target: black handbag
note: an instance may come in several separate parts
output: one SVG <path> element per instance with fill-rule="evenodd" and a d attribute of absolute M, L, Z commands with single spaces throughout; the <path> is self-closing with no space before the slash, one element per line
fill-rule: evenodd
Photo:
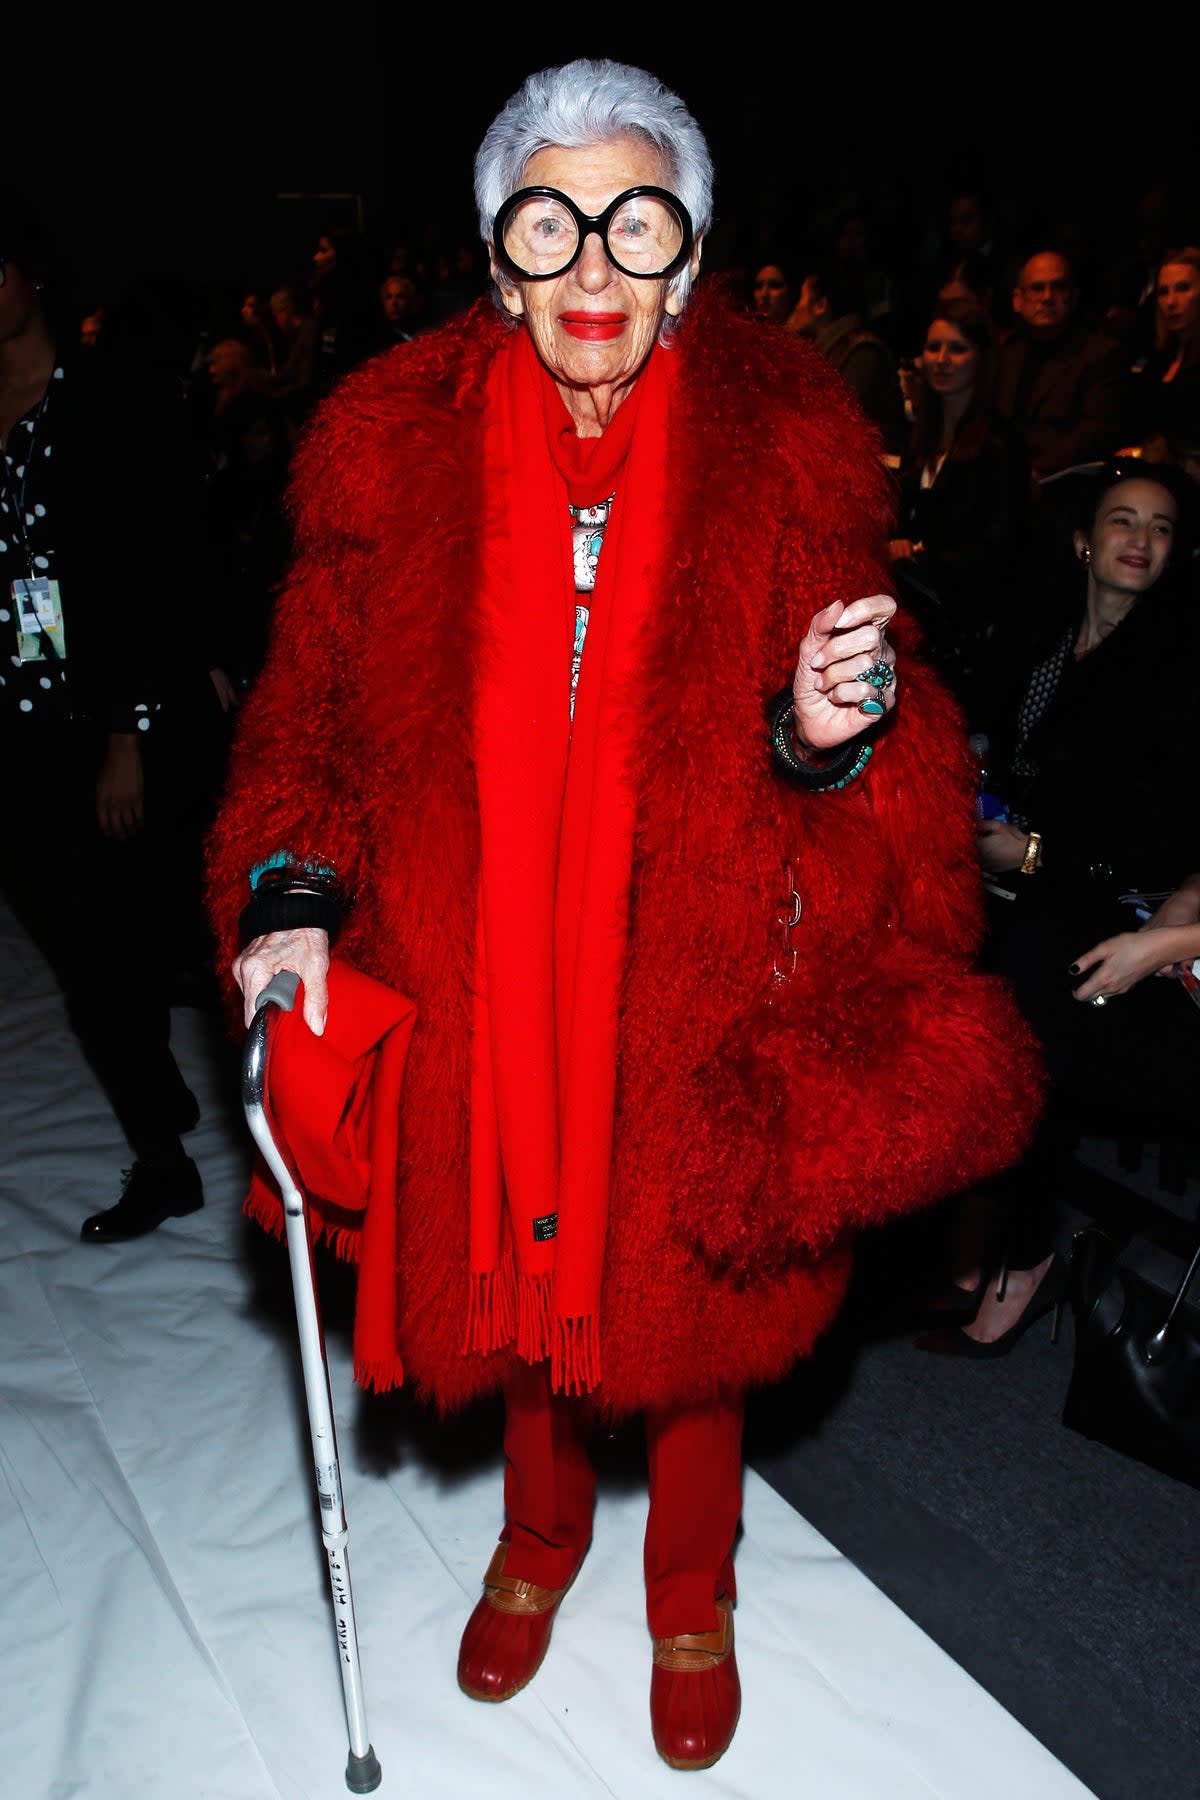
<path fill-rule="evenodd" d="M 1074 1366 L 1061 1420 L 1066 1426 L 1194 1486 L 1200 1487 L 1200 1321 L 1184 1300 L 1200 1265 L 1199 1244 L 1174 1295 L 1169 1297 L 1143 1277 L 1117 1263 L 1117 1246 L 1095 1227 L 1077 1233 L 1071 1256 L 1071 1289 L 1075 1323 Z"/>

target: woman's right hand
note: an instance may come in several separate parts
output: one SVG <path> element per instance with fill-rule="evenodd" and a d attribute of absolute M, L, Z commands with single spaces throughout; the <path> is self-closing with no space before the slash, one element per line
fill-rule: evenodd
<path fill-rule="evenodd" d="M 319 1037 L 324 1034 L 327 1011 L 327 973 L 330 961 L 328 932 L 321 928 L 300 928 L 269 933 L 253 939 L 232 962 L 232 972 L 244 996 L 244 1021 L 248 1028 L 254 1019 L 256 999 L 274 976 L 284 970 L 291 970 L 298 975 L 304 986 L 303 1017 L 310 1030 Z"/>

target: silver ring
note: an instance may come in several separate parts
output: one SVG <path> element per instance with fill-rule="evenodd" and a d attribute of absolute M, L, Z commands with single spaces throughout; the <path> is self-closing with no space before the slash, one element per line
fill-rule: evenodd
<path fill-rule="evenodd" d="M 861 672 L 854 678 L 858 681 L 868 683 L 877 690 L 886 690 L 894 683 L 894 672 L 888 663 L 877 659 L 866 670 Z"/>
<path fill-rule="evenodd" d="M 1094 1007 L 1101 1007 L 1108 1004 L 1108 997 L 1103 994 L 1096 994 L 1091 999 L 1090 1004 Z"/>

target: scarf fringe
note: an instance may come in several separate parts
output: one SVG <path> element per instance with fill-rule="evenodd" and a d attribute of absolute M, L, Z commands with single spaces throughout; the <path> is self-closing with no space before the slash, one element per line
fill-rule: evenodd
<path fill-rule="evenodd" d="M 550 1355 L 552 1281 L 549 1274 L 528 1275 L 522 1273 L 517 1284 L 517 1308 L 516 1349 L 519 1356 L 526 1361 L 532 1363 L 544 1360 Z"/>
<path fill-rule="evenodd" d="M 598 1318 L 595 1312 L 570 1318 L 554 1319 L 551 1349 L 551 1391 L 581 1396 L 594 1390 L 600 1383 L 600 1339 Z"/>
<path fill-rule="evenodd" d="M 529 1364 L 550 1360 L 552 1391 L 583 1396 L 600 1384 L 600 1332 L 595 1312 L 564 1319 L 552 1316 L 552 1277 L 548 1274 L 516 1276 L 508 1260 L 501 1267 L 471 1276 L 464 1353 L 488 1353 L 514 1346 L 518 1355 Z M 382 1379 L 372 1370 L 371 1385 L 387 1387 L 400 1378 L 389 1371 Z"/>
<path fill-rule="evenodd" d="M 518 1310 L 515 1275 L 511 1261 L 507 1259 L 500 1268 L 472 1274 L 469 1278 L 468 1306 L 464 1348 L 464 1355 L 474 1352 L 487 1353 L 509 1346 L 518 1332 Z"/>
<path fill-rule="evenodd" d="M 404 1372 L 399 1355 L 388 1361 L 383 1361 L 355 1356 L 354 1364 L 354 1378 L 357 1385 L 381 1395 L 403 1386 Z"/>

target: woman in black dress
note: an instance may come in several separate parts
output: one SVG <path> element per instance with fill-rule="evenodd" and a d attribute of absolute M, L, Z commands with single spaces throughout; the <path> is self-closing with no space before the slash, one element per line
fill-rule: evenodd
<path fill-rule="evenodd" d="M 998 1356 L 1063 1294 L 1065 1270 L 1053 1247 L 1060 1160 L 1081 1115 L 1110 1133 L 1131 1122 L 1144 1130 L 1184 1125 L 1194 1117 L 1198 1022 L 1179 982 L 1146 979 L 1178 958 L 1177 930 L 1200 917 L 1200 721 L 1185 676 L 1200 648 L 1200 627 L 1188 550 L 1190 485 L 1172 469 L 1135 461 L 1111 466 L 1094 480 L 1072 540 L 1082 581 L 1067 614 L 1047 615 L 1028 643 L 1012 704 L 992 728 L 1008 815 L 977 825 L 978 855 L 990 898 L 989 964 L 1012 981 L 1018 1001 L 1043 1044 L 1050 1083 L 1049 1105 L 1028 1158 L 998 1181 L 990 1197 L 994 1241 L 991 1261 L 979 1235 L 958 1259 L 949 1296 L 960 1312 L 979 1308 L 965 1328 L 922 1340 L 923 1347 L 976 1356 Z M 1131 944 L 1130 933 L 1161 933 L 1161 958 Z M 1009 1268 L 1004 1298 L 989 1278 L 999 1257 Z M 963 1209 L 964 1220 L 981 1218 L 977 1200 Z"/>

